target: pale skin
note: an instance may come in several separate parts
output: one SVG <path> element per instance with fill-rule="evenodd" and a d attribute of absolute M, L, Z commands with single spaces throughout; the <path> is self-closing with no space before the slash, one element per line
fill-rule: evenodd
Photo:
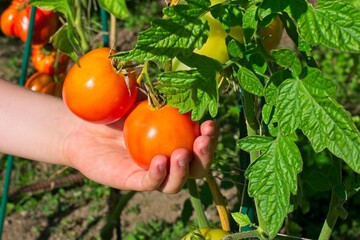
<path fill-rule="evenodd" d="M 61 99 L 44 94 L 34 92 L 0 79 L 0 152 L 42 162 L 67 166 L 77 169 L 88 178 L 99 183 L 115 188 L 125 190 L 148 191 L 158 190 L 167 193 L 176 193 L 180 191 L 188 178 L 201 178 L 206 175 L 210 167 L 213 153 L 212 146 L 215 141 L 215 125 L 213 121 L 207 121 L 201 124 L 201 135 L 195 140 L 192 153 L 184 149 L 178 149 L 173 152 L 170 158 L 160 155 L 154 157 L 148 170 L 143 169 L 132 161 L 126 150 L 122 132 L 123 120 L 119 121 L 109 125 L 95 124 L 84 121 L 70 112 L 64 104 Z"/>

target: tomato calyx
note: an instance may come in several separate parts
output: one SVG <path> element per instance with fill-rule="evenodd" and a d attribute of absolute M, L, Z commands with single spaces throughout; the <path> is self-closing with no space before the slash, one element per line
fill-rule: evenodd
<path fill-rule="evenodd" d="M 145 61 L 142 69 L 137 79 L 137 81 L 140 87 L 140 90 L 147 96 L 148 100 L 148 104 L 150 108 L 155 109 L 159 109 L 166 105 L 166 100 L 164 96 L 155 88 L 153 82 L 150 77 L 150 75 L 148 71 L 149 61 Z"/>
<path fill-rule="evenodd" d="M 136 69 L 139 65 L 140 64 L 135 64 L 131 62 L 127 61 L 123 61 L 116 58 L 111 58 L 111 63 L 112 67 L 117 74 L 121 74 L 124 75 L 125 79 L 125 83 L 130 97 L 131 95 L 131 88 L 129 79 L 129 75 L 135 74 L 135 76 L 137 71 Z"/>

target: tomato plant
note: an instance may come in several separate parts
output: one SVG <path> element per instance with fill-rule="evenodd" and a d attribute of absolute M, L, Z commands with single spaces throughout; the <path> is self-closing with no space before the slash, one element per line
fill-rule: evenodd
<path fill-rule="evenodd" d="M 143 168 L 148 169 L 153 157 L 160 154 L 170 157 L 171 154 L 175 149 L 182 148 L 192 151 L 195 138 L 199 135 L 199 123 L 192 121 L 189 114 L 180 114 L 177 109 L 170 106 L 164 106 L 159 109 L 154 109 L 148 105 L 148 101 L 143 101 L 138 103 L 126 118 L 124 124 L 124 139 L 128 150 L 134 161 Z"/>
<path fill-rule="evenodd" d="M 114 53 L 108 48 L 99 48 L 89 52 L 80 58 L 79 62 L 80 66 L 74 64 L 68 72 L 64 81 L 63 90 L 63 100 L 71 111 L 82 119 L 96 123 L 109 124 L 123 117 L 130 109 L 136 101 L 138 93 L 138 87 L 136 81 L 136 74 L 133 69 L 126 71 L 120 71 L 115 68 L 109 54 Z"/>
<path fill-rule="evenodd" d="M 151 94 L 158 93 L 166 100 L 167 106 L 158 110 L 154 110 L 145 105 L 146 117 L 135 117 L 131 120 L 140 105 L 125 120 L 125 127 L 127 146 L 134 159 L 146 169 L 153 155 L 145 159 L 138 155 L 146 155 L 153 150 L 155 154 L 163 154 L 157 151 L 173 143 L 168 136 L 163 136 L 149 144 L 156 131 L 140 130 L 141 124 L 151 124 L 152 116 L 171 106 L 182 112 L 190 112 L 193 122 L 208 118 L 227 119 L 231 116 L 236 116 L 236 127 L 221 126 L 220 130 L 228 134 L 231 141 L 221 135 L 219 149 L 228 156 L 218 160 L 213 167 L 223 175 L 229 174 L 239 180 L 236 184 L 239 209 L 231 214 L 242 230 L 231 236 L 225 236 L 224 239 L 258 238 L 264 240 L 277 238 L 281 230 L 292 235 L 300 235 L 329 240 L 338 220 L 348 216 L 345 207 L 351 207 L 345 203 L 359 191 L 360 155 L 360 132 L 354 121 L 359 121 L 357 116 L 351 116 L 347 109 L 336 101 L 336 84 L 322 71 L 320 61 L 313 57 L 313 50 L 322 49 L 358 55 L 360 51 L 360 20 L 359 1 L 324 0 L 313 2 L 302 0 L 291 1 L 273 0 L 246 1 L 240 0 L 191 0 L 186 1 L 168 0 L 169 5 L 162 10 L 164 16 L 151 22 L 148 29 L 138 33 L 138 40 L 132 49 L 116 53 L 112 59 L 119 61 L 133 61 L 143 66 L 138 82 Z M 68 22 L 55 43 L 67 42 L 65 50 L 71 49 L 75 60 L 81 49 L 87 49 L 87 35 L 82 30 L 81 20 L 76 11 L 70 11 L 72 1 L 62 1 L 65 7 L 58 9 Z M 306 185 L 314 187 L 310 194 L 329 195 L 328 214 L 317 219 L 325 219 L 324 224 L 310 234 L 305 226 L 300 228 L 291 221 L 314 206 L 307 198 Z M 98 121 L 99 111 L 104 118 L 108 115 L 101 113 L 109 107 L 98 107 L 113 99 L 114 87 L 108 88 L 101 98 L 97 93 L 83 94 L 83 89 L 73 84 L 71 98 L 65 96 L 73 105 L 84 104 L 79 109 Z M 307 151 L 329 156 L 327 167 L 320 166 L 303 152 L 304 148 L 298 147 L 305 142 Z M 168 127 L 172 120 L 162 121 L 167 116 L 163 113 L 155 122 L 162 128 Z M 91 60 L 91 69 L 102 69 L 103 60 Z M 108 4 L 126 1 L 99 1 L 109 10 L 121 9 Z M 169 63 L 176 59 L 187 65 L 179 71 L 174 63 L 172 70 Z M 183 125 L 178 124 L 165 132 L 181 134 Z M 286 48 L 276 49 L 282 35 L 288 39 Z M 358 69 L 350 67 L 348 78 L 353 78 Z M 92 86 L 93 82 L 84 80 L 79 86 Z M 128 126 L 135 122 L 140 123 L 130 131 Z M 47 1 L 38 0 L 34 4 L 45 5 Z M 108 79 L 103 76 L 101 83 L 108 83 Z M 300 230 L 292 233 L 291 225 Z M 353 62 L 354 66 L 360 61 L 357 57 Z M 71 79 L 83 79 L 72 74 Z M 198 221 L 200 227 L 206 221 Z M 236 100 L 227 102 L 230 97 Z M 114 72 L 112 66 L 108 72 Z M 101 76 L 108 75 L 101 71 Z"/>
<path fill-rule="evenodd" d="M 52 95 L 55 95 L 56 91 L 56 84 L 54 81 L 53 77 L 45 73 L 40 72 L 36 72 L 30 76 L 26 81 L 25 84 L 25 88 L 27 88 L 33 91 L 38 92 L 44 93 Z"/>
<path fill-rule="evenodd" d="M 60 22 L 56 13 L 52 11 L 48 11 L 38 8 L 37 8 L 35 17 L 33 35 L 32 44 L 36 45 L 47 44 L 51 36 L 55 33 L 60 26 Z M 31 6 L 27 5 L 25 8 L 18 12 L 15 18 L 14 27 L 14 31 L 16 35 L 25 43 L 28 33 L 30 18 Z"/>
<path fill-rule="evenodd" d="M 57 70 L 56 74 L 64 74 L 66 71 L 69 60 L 68 56 L 62 53 L 59 53 L 58 59 L 57 56 L 57 49 L 53 48 L 53 47 L 48 45 L 44 46 L 40 45 L 36 45 L 32 47 L 31 58 L 32 63 L 34 67 L 38 72 L 42 72 L 53 76 L 55 74 L 55 70 Z"/>
<path fill-rule="evenodd" d="M 221 229 L 209 228 L 200 228 L 192 231 L 187 234 L 180 240 L 191 240 L 195 239 L 202 240 L 219 240 L 226 236 L 230 234 L 230 233 L 225 231 Z"/>

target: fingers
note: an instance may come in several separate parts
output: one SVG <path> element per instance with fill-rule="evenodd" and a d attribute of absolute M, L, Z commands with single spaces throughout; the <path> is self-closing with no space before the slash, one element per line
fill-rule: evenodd
<path fill-rule="evenodd" d="M 176 193 L 180 191 L 185 183 L 188 177 L 189 173 L 189 164 L 192 158 L 192 156 L 187 150 L 183 149 L 176 149 L 172 154 L 170 160 L 169 173 L 167 177 L 165 179 L 163 183 L 158 190 L 167 193 Z"/>
<path fill-rule="evenodd" d="M 176 193 L 180 191 L 185 183 L 189 173 L 189 164 L 192 156 L 187 150 L 183 149 L 176 149 L 173 153 L 169 159 L 162 155 L 155 156 L 152 161 L 149 169 L 143 177 L 141 183 L 141 187 L 137 190 L 143 191 L 147 191 L 158 190 L 165 193 Z"/>
<path fill-rule="evenodd" d="M 195 160 L 191 162 L 190 171 L 189 177 L 194 178 L 201 178 L 205 176 L 209 170 L 211 164 L 216 143 L 216 137 L 215 139 L 216 132 L 215 123 L 212 121 L 207 121 L 201 124 L 201 135 L 195 140 L 194 145 L 194 154 Z"/>
<path fill-rule="evenodd" d="M 215 137 L 216 133 L 216 129 L 215 122 L 211 120 L 206 120 L 208 121 L 203 122 L 200 127 L 201 135 L 209 136 L 211 137 Z"/>
<path fill-rule="evenodd" d="M 161 155 L 154 157 L 152 161 L 149 169 L 145 175 L 142 179 L 141 184 L 141 191 L 150 191 L 159 189 L 167 175 L 168 169 L 168 159 L 164 156 Z"/>

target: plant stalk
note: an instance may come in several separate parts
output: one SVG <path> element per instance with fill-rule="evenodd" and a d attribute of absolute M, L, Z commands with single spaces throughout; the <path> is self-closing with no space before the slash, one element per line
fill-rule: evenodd
<path fill-rule="evenodd" d="M 210 189 L 211 193 L 217 209 L 221 224 L 223 230 L 226 231 L 231 231 L 230 227 L 229 214 L 225 199 L 221 192 L 217 183 L 213 175 L 212 175 L 210 171 L 206 176 L 206 180 Z"/>
<path fill-rule="evenodd" d="M 236 233 L 223 237 L 223 240 L 232 240 L 249 239 L 257 239 L 261 238 L 261 234 L 256 230 L 253 230 L 251 231 Z"/>
<path fill-rule="evenodd" d="M 198 187 L 195 179 L 188 179 L 187 182 L 189 192 L 190 196 L 190 200 L 195 211 L 197 220 L 198 222 L 198 227 L 201 228 L 209 228 L 210 226 L 204 212 L 201 201 L 200 196 L 198 191 Z"/>
<path fill-rule="evenodd" d="M 330 204 L 326 219 L 324 223 L 318 239 L 321 240 L 327 240 L 331 238 L 331 234 L 333 230 L 337 220 L 339 216 L 336 209 L 338 205 L 338 203 L 334 194 L 335 194 L 334 191 L 332 191 Z"/>
<path fill-rule="evenodd" d="M 246 136 L 254 136 L 258 134 L 259 128 L 259 124 L 255 112 L 256 107 L 255 103 L 256 101 L 255 96 L 251 94 L 244 90 L 243 91 L 242 104 L 246 125 Z M 266 228 L 266 224 L 264 222 L 263 218 L 258 210 L 259 206 L 258 201 L 254 199 L 255 208 L 254 210 L 250 198 L 247 193 L 248 189 L 247 188 L 247 182 L 245 176 L 243 176 L 244 183 L 242 200 L 240 210 L 241 213 L 246 213 L 253 224 L 255 221 L 251 215 L 256 211 L 257 219 L 259 227 L 263 232 Z M 253 163 L 259 156 L 259 152 L 250 152 L 250 159 L 249 163 L 245 161 L 245 163 L 241 162 L 241 168 L 245 171 L 249 164 Z M 245 229 L 240 229 L 240 231 L 247 231 L 251 229 L 247 228 Z M 250 206 L 250 209 L 247 207 Z"/>
<path fill-rule="evenodd" d="M 85 52 L 87 52 L 89 49 L 89 45 L 84 33 L 83 30 L 82 22 L 81 17 L 82 16 L 81 11 L 82 11 L 81 6 L 81 2 L 80 0 L 76 0 L 75 2 L 77 6 L 76 7 L 76 15 L 74 23 L 76 30 L 77 28 L 77 33 L 79 34 L 80 42 L 81 49 Z"/>
<path fill-rule="evenodd" d="M 339 209 L 341 208 L 344 200 L 339 197 L 336 193 L 335 187 L 342 183 L 342 164 L 341 160 L 335 157 L 333 157 L 332 161 L 333 167 L 337 172 L 337 178 L 335 183 L 333 183 L 334 185 L 331 192 L 331 198 L 329 208 L 326 219 L 324 223 L 318 239 L 321 240 L 327 240 L 331 238 L 331 235 L 337 221 L 340 215 Z"/>
<path fill-rule="evenodd" d="M 113 212 L 109 218 L 108 219 L 106 225 L 102 228 L 100 233 L 101 239 L 112 239 L 113 234 L 114 224 L 116 224 L 119 217 L 121 213 L 126 206 L 129 201 L 137 192 L 135 191 L 130 191 L 123 195 L 122 195 L 120 199 L 117 203 L 116 207 L 114 208 Z"/>

